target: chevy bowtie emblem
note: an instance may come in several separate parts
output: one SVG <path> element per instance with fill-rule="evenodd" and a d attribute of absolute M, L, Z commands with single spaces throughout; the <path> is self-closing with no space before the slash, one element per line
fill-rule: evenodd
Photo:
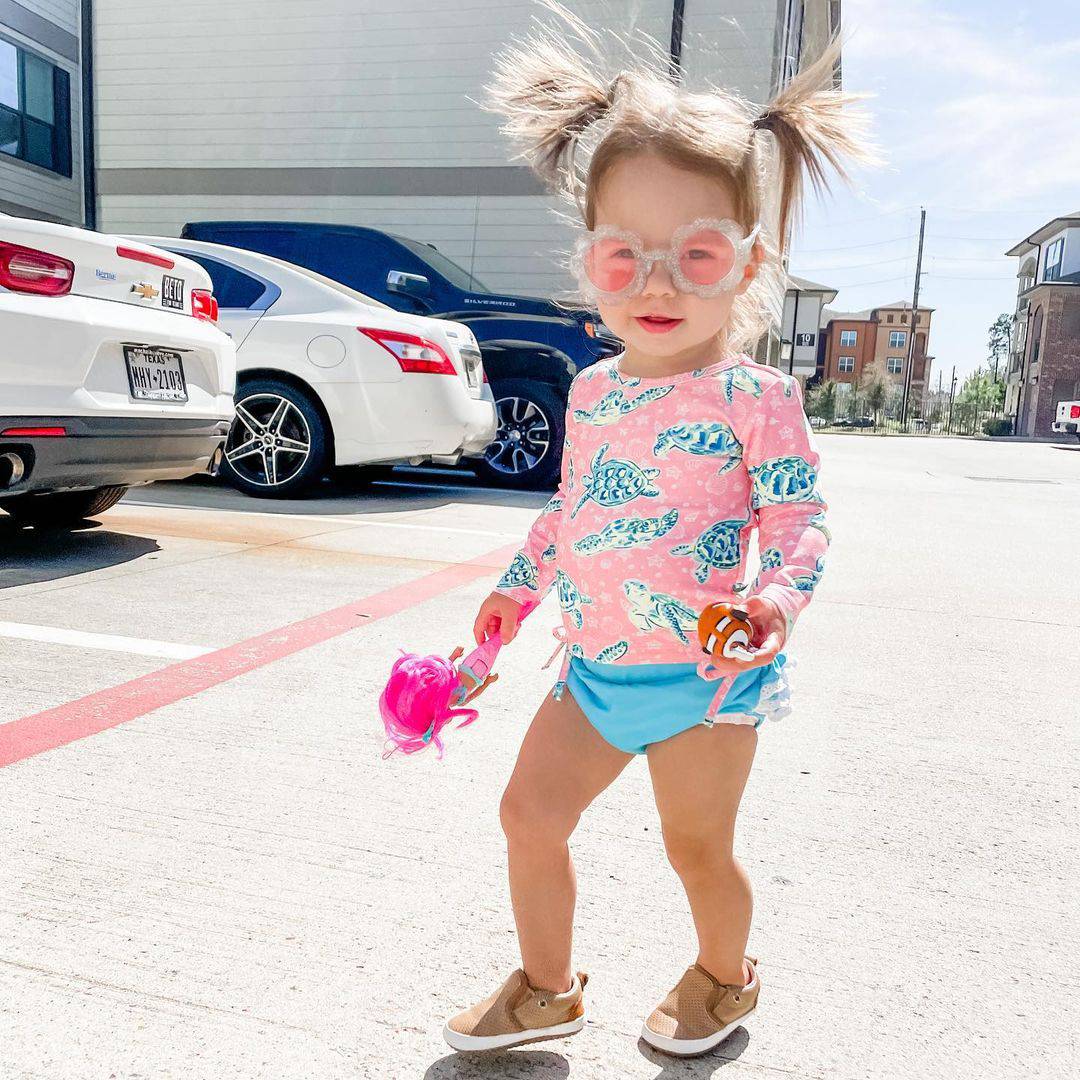
<path fill-rule="evenodd" d="M 147 283 L 138 283 L 131 286 L 131 292 L 137 294 L 144 299 L 154 299 L 160 295 L 160 291 L 151 284 Z"/>

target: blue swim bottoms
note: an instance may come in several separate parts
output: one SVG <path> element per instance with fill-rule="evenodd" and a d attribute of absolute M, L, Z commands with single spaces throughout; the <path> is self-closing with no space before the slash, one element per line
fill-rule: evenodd
<path fill-rule="evenodd" d="M 566 686 L 589 721 L 607 742 L 626 753 L 643 754 L 650 743 L 659 742 L 703 722 L 718 685 L 701 677 L 694 664 L 632 664 L 600 663 L 574 655 L 569 665 Z M 768 665 L 751 669 L 738 675 L 719 709 L 720 714 L 742 714 L 758 717 L 753 727 L 758 728 L 768 714 L 759 707 L 772 685 L 780 681 L 786 658 L 782 652 Z"/>

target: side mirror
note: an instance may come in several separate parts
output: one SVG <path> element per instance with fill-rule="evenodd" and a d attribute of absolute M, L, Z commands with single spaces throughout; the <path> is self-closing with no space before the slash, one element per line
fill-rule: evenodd
<path fill-rule="evenodd" d="M 430 283 L 426 276 L 409 273 L 397 270 L 390 270 L 387 275 L 386 283 L 389 291 L 417 298 L 427 297 L 430 292 Z"/>

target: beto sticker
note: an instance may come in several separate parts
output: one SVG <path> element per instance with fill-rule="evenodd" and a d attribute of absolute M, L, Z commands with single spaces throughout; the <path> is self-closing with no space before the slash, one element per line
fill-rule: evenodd
<path fill-rule="evenodd" d="M 184 279 L 165 275 L 162 280 L 162 306 L 177 310 L 184 310 Z"/>

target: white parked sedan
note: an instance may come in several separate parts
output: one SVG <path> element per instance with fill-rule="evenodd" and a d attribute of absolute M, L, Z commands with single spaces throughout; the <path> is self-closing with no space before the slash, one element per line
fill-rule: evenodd
<path fill-rule="evenodd" d="M 254 495 L 283 497 L 298 494 L 319 479 L 328 467 L 427 461 L 454 463 L 464 456 L 479 456 L 495 435 L 497 420 L 493 396 L 483 371 L 481 354 L 471 329 L 461 323 L 404 313 L 303 268 L 264 255 L 213 243 L 158 237 L 136 237 L 133 241 L 156 245 L 198 262 L 211 276 L 220 305 L 219 325 L 233 336 L 238 349 L 237 412 L 226 449 L 222 474 L 241 490 Z"/>
<path fill-rule="evenodd" d="M 99 513 L 116 503 L 130 485 L 184 477 L 214 468 L 222 455 L 234 413 L 235 345 L 215 324 L 216 306 L 210 277 L 197 263 L 152 247 L 100 233 L 0 214 L 0 506 L 19 521 L 42 524 L 68 524 Z"/>

